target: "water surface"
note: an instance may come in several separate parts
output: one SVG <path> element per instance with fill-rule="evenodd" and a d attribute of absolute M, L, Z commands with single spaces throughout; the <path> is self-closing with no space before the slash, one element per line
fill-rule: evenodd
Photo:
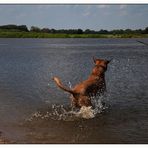
<path fill-rule="evenodd" d="M 0 118 L 0 129 L 7 138 L 18 143 L 148 143 L 148 88 L 148 47 L 137 42 L 136 39 L 0 39 Z M 54 76 L 59 76 L 64 84 L 68 86 L 71 85 L 73 86 L 79 82 L 86 79 L 90 73 L 93 66 L 92 56 L 100 58 L 109 59 L 113 58 L 113 60 L 110 64 L 106 73 L 107 94 L 103 98 L 108 107 L 101 113 L 96 115 L 95 118 L 90 119 L 74 118 L 72 117 L 68 120 L 62 117 L 61 119 L 57 118 L 56 119 L 45 115 L 53 113 L 53 106 L 63 105 L 64 110 L 69 110 L 70 103 L 68 94 L 58 89 L 51 79 Z M 147 43 L 148 39 L 138 39 Z"/>

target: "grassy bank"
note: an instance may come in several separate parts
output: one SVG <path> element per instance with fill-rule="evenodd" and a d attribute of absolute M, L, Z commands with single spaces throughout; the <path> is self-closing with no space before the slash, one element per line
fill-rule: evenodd
<path fill-rule="evenodd" d="M 0 38 L 147 38 L 148 36 L 148 34 L 114 34 L 116 35 L 110 34 L 62 34 L 52 33 L 54 34 L 50 33 L 43 33 L 31 32 L 27 32 L 11 31 L 0 31 Z"/>

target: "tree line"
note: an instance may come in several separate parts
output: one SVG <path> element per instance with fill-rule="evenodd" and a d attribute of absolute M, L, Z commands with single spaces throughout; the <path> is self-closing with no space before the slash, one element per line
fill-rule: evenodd
<path fill-rule="evenodd" d="M 53 33 L 66 34 L 148 34 L 148 27 L 147 27 L 143 29 L 134 29 L 136 30 L 128 29 L 115 29 L 110 31 L 102 29 L 98 31 L 93 30 L 89 29 L 84 30 L 80 29 L 55 29 L 51 28 L 53 29 L 45 28 L 40 28 L 36 26 L 31 26 L 30 30 L 26 25 L 2 25 L 4 26 L 0 26 L 0 32 L 1 30 L 6 31 L 6 30 L 9 31 L 18 31 L 29 32 L 46 33 L 50 33 L 55 34 Z"/>

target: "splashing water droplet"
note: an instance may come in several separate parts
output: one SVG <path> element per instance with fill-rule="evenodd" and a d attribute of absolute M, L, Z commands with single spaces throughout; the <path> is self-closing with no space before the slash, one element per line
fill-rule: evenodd
<path fill-rule="evenodd" d="M 103 102 L 104 98 L 100 96 L 98 97 L 91 97 L 91 102 L 92 100 L 93 107 L 89 106 L 89 107 L 82 106 L 80 109 L 76 108 L 69 108 L 65 107 L 62 105 L 58 105 L 54 104 L 45 112 L 37 112 L 31 115 L 31 117 L 29 119 L 30 121 L 34 119 L 34 118 L 47 119 L 58 120 L 71 121 L 76 120 L 80 118 L 83 118 L 88 119 L 96 117 L 97 114 L 99 114 L 104 111 L 107 107 L 108 106 L 104 106 Z"/>
<path fill-rule="evenodd" d="M 72 87 L 72 85 L 70 81 L 69 80 L 69 84 L 70 90 Z"/>
<path fill-rule="evenodd" d="M 95 116 L 94 111 L 91 106 L 88 107 L 82 106 L 79 112 L 76 113 L 76 116 L 79 117 L 87 119 L 94 118 Z"/>

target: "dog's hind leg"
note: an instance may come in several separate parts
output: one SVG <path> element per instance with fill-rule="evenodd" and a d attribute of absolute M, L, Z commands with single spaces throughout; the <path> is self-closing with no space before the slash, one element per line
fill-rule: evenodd
<path fill-rule="evenodd" d="M 90 97 L 86 96 L 80 96 L 80 98 L 78 102 L 78 103 L 80 107 L 84 106 L 89 107 L 87 106 L 92 106 L 91 99 Z"/>

